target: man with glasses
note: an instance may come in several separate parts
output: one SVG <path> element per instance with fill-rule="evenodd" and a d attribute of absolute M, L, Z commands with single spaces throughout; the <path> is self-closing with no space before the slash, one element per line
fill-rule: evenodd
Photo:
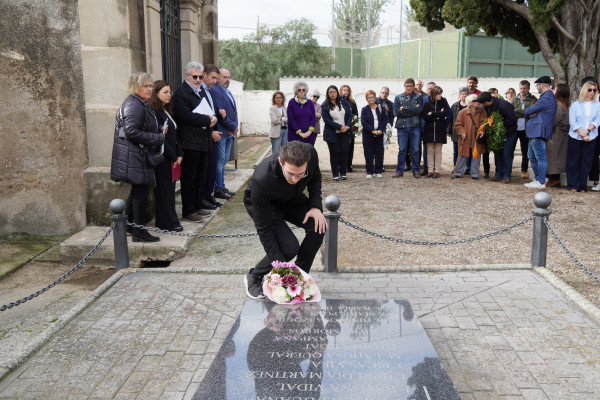
<path fill-rule="evenodd" d="M 527 173 L 529 161 L 527 154 L 528 150 L 528 140 L 525 128 L 526 123 L 525 114 L 525 110 L 535 103 L 537 101 L 537 97 L 530 93 L 530 82 L 527 80 L 522 80 L 519 84 L 519 95 L 514 97 L 511 102 L 517 117 L 517 135 L 513 143 L 507 143 L 507 146 L 511 144 L 512 151 L 506 155 L 510 157 L 510 166 L 512 166 L 512 160 L 514 157 L 514 153 L 516 146 L 516 140 L 519 139 L 522 157 L 521 168 L 521 179 L 528 179 L 528 174 Z"/>
<path fill-rule="evenodd" d="M 409 143 L 412 156 L 411 165 L 414 178 L 421 178 L 419 164 L 420 156 L 419 151 L 421 124 L 421 119 L 423 104 L 423 97 L 414 91 L 415 86 L 415 82 L 413 78 L 407 78 L 404 83 L 405 92 L 397 95 L 394 101 L 393 110 L 395 116 L 397 117 L 395 127 L 397 128 L 399 149 L 396 171 L 394 177 L 402 177 L 404 174 L 404 168 L 407 150 Z"/>
<path fill-rule="evenodd" d="M 244 278 L 247 295 L 252 298 L 263 298 L 262 279 L 272 268 L 271 264 L 275 261 L 287 262 L 296 257 L 296 265 L 304 271 L 309 272 L 316 254 L 320 248 L 327 225 L 322 212 L 321 185 L 321 175 L 317 153 L 313 146 L 297 141 L 285 143 L 278 154 L 271 155 L 258 165 L 244 194 L 244 204 L 255 225 L 260 240 L 267 254 Z M 304 229 L 305 235 L 301 245 L 285 221 Z M 304 194 L 306 188 L 308 196 Z"/>
<path fill-rule="evenodd" d="M 175 92 L 172 98 L 174 109 L 174 114 L 184 154 L 181 166 L 181 186 L 182 212 L 183 218 L 190 221 L 199 222 L 212 213 L 208 209 L 216 209 L 200 196 L 208 166 L 208 156 L 213 147 L 212 129 L 218 120 L 212 115 L 195 112 L 202 101 L 208 101 L 207 94 L 202 85 L 204 67 L 199 62 L 191 61 L 186 66 L 185 80 Z"/>
<path fill-rule="evenodd" d="M 376 98 L 376 104 L 381 105 L 386 114 L 388 123 L 392 127 L 394 119 L 393 106 L 393 102 L 388 99 L 390 92 L 390 90 L 387 86 L 382 87 L 380 92 L 380 96 Z M 391 145 L 391 132 L 389 137 L 386 130 L 384 141 L 384 148 L 387 148 L 390 143 Z"/>
<path fill-rule="evenodd" d="M 549 76 L 542 76 L 534 82 L 540 95 L 539 100 L 524 111 L 525 116 L 528 120 L 526 124 L 526 133 L 529 140 L 528 155 L 535 178 L 532 182 L 525 184 L 526 187 L 536 189 L 545 189 L 545 182 L 547 171 L 546 144 L 547 140 L 551 139 L 553 130 L 554 119 L 557 107 L 556 99 L 551 89 L 551 80 Z"/>

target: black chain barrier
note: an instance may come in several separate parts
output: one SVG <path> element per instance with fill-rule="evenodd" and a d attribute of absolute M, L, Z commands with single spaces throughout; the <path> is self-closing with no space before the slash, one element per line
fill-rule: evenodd
<path fill-rule="evenodd" d="M 58 279 L 47 286 L 28 296 L 5 305 L 0 306 L 0 311 L 4 311 L 10 309 L 36 297 L 52 288 L 64 280 L 81 267 L 96 251 L 103 243 L 110 234 L 114 227 L 114 222 L 106 233 L 96 245 L 70 270 Z"/>
<path fill-rule="evenodd" d="M 558 236 L 548 221 L 547 217 L 544 217 L 543 220 L 544 223 L 552 234 L 553 236 L 569 257 L 574 261 L 577 266 L 581 269 L 589 276 L 597 282 L 600 283 L 600 277 L 597 276 L 580 262 L 574 254 L 568 249 L 564 243 Z"/>
<path fill-rule="evenodd" d="M 373 232 L 347 221 L 340 217 L 339 221 L 348 226 L 359 231 L 375 237 L 387 240 L 406 244 L 421 245 L 447 245 L 465 243 L 487 238 L 495 236 L 522 225 L 528 222 L 535 217 L 532 215 L 520 221 L 502 229 L 496 231 L 473 237 L 453 240 L 449 241 L 421 241 L 398 238 L 384 235 Z"/>
<path fill-rule="evenodd" d="M 149 231 L 179 236 L 191 237 L 202 238 L 238 238 L 256 236 L 258 235 L 257 232 L 236 234 L 202 234 L 192 233 L 176 232 L 162 229 L 158 228 L 153 228 L 142 225 L 140 225 L 127 221 L 126 225 L 133 228 L 143 229 Z"/>

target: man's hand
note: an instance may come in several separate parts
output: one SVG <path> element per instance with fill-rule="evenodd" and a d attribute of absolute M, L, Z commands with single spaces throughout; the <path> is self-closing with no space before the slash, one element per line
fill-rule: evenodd
<path fill-rule="evenodd" d="M 217 120 L 215 116 L 210 116 L 211 121 L 210 124 L 211 129 L 217 122 Z"/>
<path fill-rule="evenodd" d="M 221 140 L 221 135 L 219 131 L 213 131 L 212 134 L 212 139 L 215 141 L 213 142 L 217 142 Z"/>
<path fill-rule="evenodd" d="M 219 109 L 219 114 L 220 114 L 222 118 L 226 118 L 227 115 L 225 110 L 223 109 Z"/>
<path fill-rule="evenodd" d="M 307 212 L 303 221 L 303 224 L 307 222 L 309 218 L 313 218 L 315 223 L 315 232 L 322 234 L 326 232 L 327 226 L 326 220 L 323 214 L 320 210 L 316 208 L 312 208 Z"/>

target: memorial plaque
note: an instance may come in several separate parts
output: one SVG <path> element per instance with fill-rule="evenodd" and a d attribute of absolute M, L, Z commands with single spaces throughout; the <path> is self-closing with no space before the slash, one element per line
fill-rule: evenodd
<path fill-rule="evenodd" d="M 271 400 L 386 400 L 432 400 L 437 399 L 452 400 L 460 398 L 408 300 L 324 300 L 318 303 L 305 303 L 297 305 L 277 305 L 269 301 L 247 301 L 241 313 L 192 399 Z"/>

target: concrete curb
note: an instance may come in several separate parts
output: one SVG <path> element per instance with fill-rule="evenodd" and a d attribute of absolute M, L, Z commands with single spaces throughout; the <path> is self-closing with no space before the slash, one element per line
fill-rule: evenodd
<path fill-rule="evenodd" d="M 121 271 L 117 272 L 64 315 L 59 318 L 54 324 L 45 330 L 22 350 L 19 354 L 8 360 L 5 364 L 0 366 L 0 380 L 1 380 L 25 361 L 34 353 L 38 350 L 47 342 L 59 331 L 69 323 L 93 302 L 98 298 L 117 282 L 126 274 Z"/>
<path fill-rule="evenodd" d="M 474 265 L 442 265 L 398 266 L 370 266 L 348 267 L 337 267 L 337 273 L 384 273 L 407 272 L 449 272 L 472 271 L 479 271 L 514 270 L 530 269 L 532 268 L 530 264 L 478 264 Z"/>
<path fill-rule="evenodd" d="M 258 159 L 254 164 L 253 166 L 254 170 L 268 155 L 271 151 L 271 149 L 269 146 Z"/>
<path fill-rule="evenodd" d="M 565 294 L 565 296 L 575 303 L 579 307 L 591 317 L 591 318 L 600 323 L 600 308 L 599 308 L 585 298 L 573 288 L 558 277 L 551 271 L 544 267 L 533 267 L 534 271 L 549 282 L 553 286 Z"/>

